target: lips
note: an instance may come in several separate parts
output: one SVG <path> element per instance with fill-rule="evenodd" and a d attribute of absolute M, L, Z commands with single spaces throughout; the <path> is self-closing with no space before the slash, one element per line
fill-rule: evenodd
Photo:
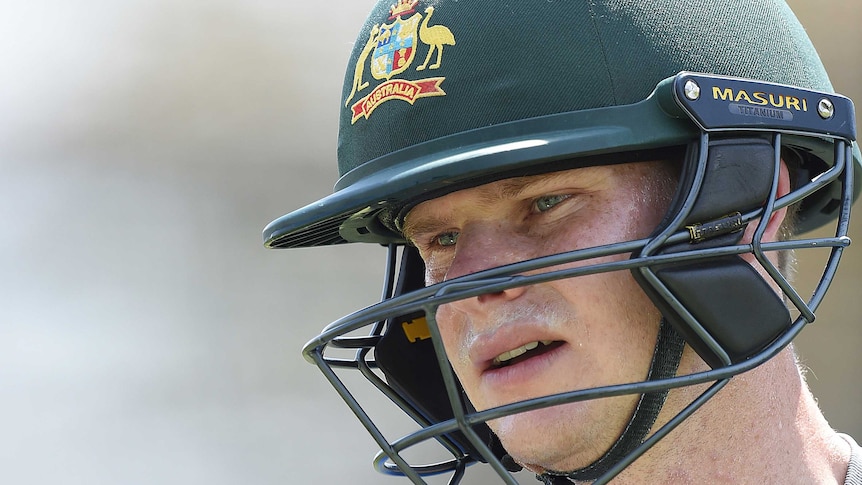
<path fill-rule="evenodd" d="M 570 356 L 567 351 L 569 347 L 565 341 L 553 339 L 533 339 L 522 340 L 511 345 L 509 350 L 504 351 L 474 368 L 475 381 L 465 387 L 468 391 L 468 395 L 473 391 L 483 408 L 492 406 L 505 404 L 528 398 L 552 393 L 546 391 L 550 383 L 555 380 L 551 377 L 558 373 L 562 362 Z M 532 350 L 520 351 L 537 344 Z M 503 361 L 497 358 L 502 355 Z M 550 342 L 545 345 L 543 341 Z"/>
<path fill-rule="evenodd" d="M 508 351 L 503 352 L 492 360 L 492 367 L 501 367 L 514 364 L 532 357 L 540 355 L 548 350 L 548 347 L 561 343 L 550 340 L 543 340 L 541 341 L 533 341 Z"/>
<path fill-rule="evenodd" d="M 550 331 L 547 326 L 524 322 L 519 322 L 503 326 L 488 334 L 475 336 L 470 349 L 471 359 L 477 371 L 482 373 L 516 365 L 542 355 L 561 346 L 564 342 L 561 338 Z"/>

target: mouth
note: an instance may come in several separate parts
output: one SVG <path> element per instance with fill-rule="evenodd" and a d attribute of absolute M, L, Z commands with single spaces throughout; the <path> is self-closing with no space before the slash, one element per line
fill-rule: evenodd
<path fill-rule="evenodd" d="M 545 340 L 539 341 L 532 341 L 521 346 L 502 353 L 495 357 L 491 362 L 491 369 L 497 369 L 519 363 L 529 359 L 537 357 L 553 350 L 564 344 L 563 341 Z"/>

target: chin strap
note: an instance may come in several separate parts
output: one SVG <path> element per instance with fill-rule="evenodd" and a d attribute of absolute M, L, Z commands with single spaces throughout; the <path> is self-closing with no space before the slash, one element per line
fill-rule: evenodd
<path fill-rule="evenodd" d="M 537 475 L 537 479 L 548 485 L 560 485 L 572 483 L 570 479 L 578 481 L 591 481 L 597 479 L 642 443 L 646 438 L 664 404 L 668 390 L 643 393 L 628 424 L 618 439 L 602 457 L 586 467 L 570 472 L 549 471 L 541 475 Z M 675 376 L 681 359 L 685 342 L 681 335 L 670 325 L 662 319 L 652 360 L 646 380 L 657 380 Z"/>

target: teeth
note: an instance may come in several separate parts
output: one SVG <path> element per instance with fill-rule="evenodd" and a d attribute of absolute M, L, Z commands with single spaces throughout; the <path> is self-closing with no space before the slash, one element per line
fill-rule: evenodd
<path fill-rule="evenodd" d="M 503 353 L 497 356 L 493 361 L 493 365 L 501 365 L 508 361 L 526 353 L 528 351 L 536 349 L 540 343 L 544 345 L 548 345 L 552 343 L 552 340 L 543 340 L 541 341 L 534 341 L 519 347 Z"/>

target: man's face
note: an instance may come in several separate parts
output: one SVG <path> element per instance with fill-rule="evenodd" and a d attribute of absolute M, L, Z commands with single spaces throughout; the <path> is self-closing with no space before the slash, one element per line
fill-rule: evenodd
<path fill-rule="evenodd" d="M 449 360 L 474 406 L 479 410 L 564 391 L 641 381 L 645 378 L 651 360 L 661 316 L 626 270 L 515 288 L 448 304 L 438 309 L 437 320 Z M 551 254 L 646 237 L 660 221 L 672 193 L 670 172 L 664 163 L 648 162 L 609 166 L 599 166 L 500 181 L 454 193 L 417 205 L 405 219 L 405 233 L 418 248 L 427 268 L 426 284 L 433 284 L 489 268 Z M 585 466 L 601 456 L 617 438 L 633 412 L 638 396 L 623 396 L 558 406 L 501 418 L 489 423 L 512 457 L 531 468 L 565 470 Z M 571 264 L 582 265 L 628 258 L 622 255 Z"/>

